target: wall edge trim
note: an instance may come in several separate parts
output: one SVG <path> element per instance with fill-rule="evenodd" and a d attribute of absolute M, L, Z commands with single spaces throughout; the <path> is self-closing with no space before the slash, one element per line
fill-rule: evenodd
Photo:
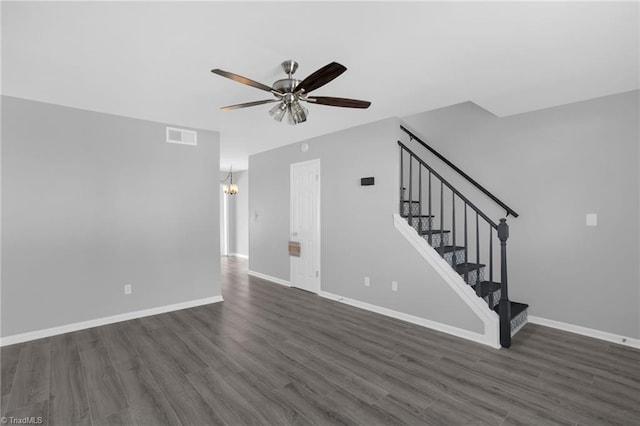
<path fill-rule="evenodd" d="M 232 257 L 236 257 L 244 259 L 249 259 L 249 256 L 245 254 L 239 253 L 229 253 L 228 256 Z"/>
<path fill-rule="evenodd" d="M 544 318 L 536 316 L 530 315 L 528 317 L 528 322 L 535 324 L 549 327 L 576 334 L 601 340 L 619 344 L 625 346 L 640 349 L 640 339 L 620 335 L 600 330 L 594 329 L 572 324 Z M 624 338 L 627 341 L 623 341 Z"/>
<path fill-rule="evenodd" d="M 279 278 L 275 277 L 265 274 L 250 270 L 248 270 L 248 274 L 251 276 L 275 283 L 281 285 L 288 287 L 292 287 L 289 281 Z"/>
<path fill-rule="evenodd" d="M 357 300 L 344 297 L 339 295 L 324 291 L 320 291 L 319 296 L 348 305 L 414 324 L 437 331 L 493 347 L 496 347 L 488 341 L 485 335 L 427 319 L 413 315 L 397 311 Z"/>
<path fill-rule="evenodd" d="M 8 336 L 0 339 L 0 347 L 58 335 L 110 324 L 164 313 L 209 304 L 221 302 L 224 300 L 221 295 L 161 306 L 135 311 L 89 320 L 33 331 Z"/>

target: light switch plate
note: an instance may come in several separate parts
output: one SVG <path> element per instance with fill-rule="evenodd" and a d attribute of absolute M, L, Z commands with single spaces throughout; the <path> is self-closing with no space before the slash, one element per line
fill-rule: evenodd
<path fill-rule="evenodd" d="M 586 216 L 586 225 L 590 227 L 594 227 L 597 226 L 597 214 L 595 213 L 588 213 Z"/>

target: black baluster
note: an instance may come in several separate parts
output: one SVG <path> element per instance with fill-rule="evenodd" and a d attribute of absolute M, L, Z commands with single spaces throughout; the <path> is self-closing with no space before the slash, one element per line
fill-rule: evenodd
<path fill-rule="evenodd" d="M 432 223 L 433 225 L 432 216 L 432 191 L 431 178 L 432 174 L 430 170 L 429 169 L 428 182 L 428 187 L 429 185 L 428 194 L 428 211 L 429 219 L 428 238 L 428 242 L 431 247 L 432 245 Z"/>
<path fill-rule="evenodd" d="M 412 172 L 413 156 L 410 156 L 409 161 L 410 159 L 409 166 L 409 192 L 408 213 L 408 219 L 412 227 L 412 218 L 413 217 L 412 206 L 413 205 L 412 200 L 413 191 L 412 190 L 412 183 L 413 177 Z"/>
<path fill-rule="evenodd" d="M 493 235 L 493 228 L 490 223 L 489 226 L 489 283 L 493 283 L 493 251 L 492 247 Z M 494 297 L 495 297 L 493 292 L 491 292 L 490 295 L 490 307 L 493 308 L 495 301 L 494 302 Z"/>
<path fill-rule="evenodd" d="M 420 235 L 424 235 L 422 234 L 423 228 L 423 222 L 422 201 L 422 165 L 423 164 L 419 163 L 419 207 L 418 234 Z"/>
<path fill-rule="evenodd" d="M 444 228 L 444 224 L 443 217 L 444 219 L 443 207 L 444 203 L 443 190 L 444 185 L 441 179 L 440 184 L 441 182 L 440 195 L 440 253 L 443 258 L 444 258 L 444 234 L 443 230 Z"/>
<path fill-rule="evenodd" d="M 452 263 L 454 268 L 457 264 L 457 256 L 455 247 L 456 245 L 456 231 L 455 208 L 455 192 L 452 191 L 452 241 L 450 241 L 450 245 L 452 246 Z"/>
<path fill-rule="evenodd" d="M 464 208 L 464 240 L 465 262 L 465 283 L 466 281 L 469 285 L 469 264 L 468 259 L 469 261 L 468 252 L 468 237 L 467 214 L 467 204 L 465 201 Z"/>
<path fill-rule="evenodd" d="M 399 202 L 400 206 L 400 210 L 399 210 L 401 215 L 404 215 L 404 202 L 403 204 L 404 196 L 404 170 L 403 165 L 404 149 L 401 145 L 400 150 L 400 200 Z"/>
<path fill-rule="evenodd" d="M 479 297 L 481 294 L 481 289 L 480 270 L 479 266 L 480 262 L 480 253 L 479 230 L 479 216 L 476 210 L 476 264 L 478 265 L 478 269 L 476 269 L 476 292 Z"/>
<path fill-rule="evenodd" d="M 506 222 L 506 219 L 502 218 L 498 226 L 498 238 L 500 239 L 501 253 L 501 296 L 499 304 L 500 320 L 500 340 L 501 346 L 507 348 L 511 346 L 511 321 L 510 302 L 508 296 L 507 265 L 507 240 L 509 236 L 509 228 Z"/>

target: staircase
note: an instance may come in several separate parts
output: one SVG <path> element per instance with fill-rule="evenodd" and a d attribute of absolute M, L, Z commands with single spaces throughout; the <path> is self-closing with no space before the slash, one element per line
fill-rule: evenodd
<path fill-rule="evenodd" d="M 509 229 L 505 217 L 497 224 L 472 203 L 413 151 L 399 140 L 400 152 L 401 183 L 400 188 L 400 214 L 427 242 L 463 279 L 487 305 L 487 309 L 493 309 L 500 317 L 500 345 L 507 348 L 511 346 L 511 337 L 526 324 L 528 305 L 508 300 L 507 264 L 507 242 L 509 235 Z M 518 216 L 515 212 L 410 131 L 401 125 L 402 130 L 409 135 L 410 139 L 420 144 L 461 175 L 506 210 L 507 215 Z"/>

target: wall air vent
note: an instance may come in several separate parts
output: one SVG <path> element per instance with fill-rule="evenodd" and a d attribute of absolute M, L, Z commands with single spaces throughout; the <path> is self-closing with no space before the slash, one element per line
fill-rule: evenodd
<path fill-rule="evenodd" d="M 176 128 L 170 127 L 166 127 L 166 141 L 169 143 L 173 143 L 186 145 L 197 146 L 197 131 Z"/>

